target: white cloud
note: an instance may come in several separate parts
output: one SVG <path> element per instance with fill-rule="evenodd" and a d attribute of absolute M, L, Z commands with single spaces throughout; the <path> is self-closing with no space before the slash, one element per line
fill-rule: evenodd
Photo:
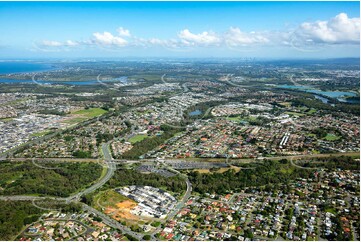
<path fill-rule="evenodd" d="M 51 47 L 59 47 L 63 46 L 63 43 L 56 41 L 52 41 L 44 40 L 41 44 L 41 45 Z"/>
<path fill-rule="evenodd" d="M 300 25 L 296 32 L 299 37 L 303 38 L 303 41 L 320 43 L 339 44 L 352 43 L 357 44 L 360 40 L 360 18 L 349 18 L 346 13 L 340 13 L 335 17 L 327 21 L 305 22 Z"/>
<path fill-rule="evenodd" d="M 251 32 L 249 33 L 243 32 L 238 28 L 232 27 L 225 33 L 224 37 L 224 41 L 227 46 L 233 47 L 249 45 L 254 44 L 264 44 L 270 42 L 270 40 L 262 34 L 261 33 Z"/>
<path fill-rule="evenodd" d="M 64 44 L 67 46 L 77 46 L 80 44 L 78 42 L 70 40 L 67 40 L 67 42 L 66 40 Z"/>
<path fill-rule="evenodd" d="M 129 30 L 122 27 L 119 27 L 117 30 L 117 31 L 119 35 L 120 36 L 127 37 L 131 37 L 130 31 Z"/>
<path fill-rule="evenodd" d="M 123 47 L 160 47 L 173 50 L 189 50 L 198 47 L 225 47 L 234 48 L 248 46 L 282 46 L 295 47 L 300 50 L 304 50 L 304 47 L 313 47 L 317 49 L 328 44 L 359 44 L 360 38 L 360 18 L 349 18 L 346 13 L 341 13 L 336 16 L 328 20 L 321 20 L 313 22 L 306 22 L 301 24 L 293 30 L 265 31 L 259 31 L 245 32 L 237 27 L 230 27 L 227 31 L 218 33 L 211 31 L 205 31 L 198 33 L 193 33 L 188 29 L 184 29 L 177 33 L 177 38 L 164 39 L 160 39 L 156 37 L 150 38 L 140 38 L 131 35 L 130 31 L 120 26 L 114 35 L 109 32 L 95 32 L 90 39 L 80 41 L 74 41 L 70 40 L 62 41 L 54 41 L 46 40 L 36 44 L 40 48 L 48 49 L 71 50 L 78 46 L 95 46 L 108 47 L 109 49 Z"/>
<path fill-rule="evenodd" d="M 193 46 L 198 45 L 203 46 L 216 45 L 220 44 L 221 40 L 214 32 L 209 32 L 205 31 L 199 34 L 195 34 L 190 32 L 188 29 L 183 29 L 185 30 L 180 31 L 178 35 L 178 36 L 181 40 L 182 43 L 189 46 L 189 45 Z"/>
<path fill-rule="evenodd" d="M 63 42 L 55 41 L 43 40 L 45 41 L 42 41 L 40 45 L 43 47 L 72 47 L 80 45 L 78 44 L 80 43 L 75 41 L 69 40 Z"/>
<path fill-rule="evenodd" d="M 108 32 L 102 32 L 104 33 L 95 32 L 97 33 L 93 33 L 94 41 L 96 44 L 105 45 L 119 46 L 123 46 L 127 45 L 128 41 L 122 38 L 117 36 L 113 36 L 112 34 Z"/>

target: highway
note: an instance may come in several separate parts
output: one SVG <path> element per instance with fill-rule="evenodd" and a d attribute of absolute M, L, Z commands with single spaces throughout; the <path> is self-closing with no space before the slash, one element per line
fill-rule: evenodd
<path fill-rule="evenodd" d="M 51 197 L 41 197 L 26 195 L 8 195 L 4 196 L 0 196 L 0 200 L 18 201 L 26 201 L 39 200 L 50 199 L 59 200 L 65 201 L 66 199 L 67 198 Z"/>
<path fill-rule="evenodd" d="M 298 165 L 293 162 L 293 158 L 290 159 L 290 164 L 298 168 L 302 169 L 306 169 L 313 170 L 311 169 L 316 170 L 320 168 L 316 167 L 303 167 Z"/>
<path fill-rule="evenodd" d="M 319 154 L 301 155 L 269 157 L 263 157 L 263 159 L 274 160 L 286 159 L 288 160 L 292 159 L 311 158 L 331 157 L 344 156 L 360 156 L 359 152 L 341 152 L 337 153 L 329 153 Z M 59 161 L 80 162 L 98 162 L 98 159 L 92 158 L 36 158 L 36 160 L 53 161 Z M 189 161 L 210 162 L 208 163 L 224 161 L 226 162 L 226 158 L 193 158 L 182 159 L 174 158 L 167 158 L 167 160 L 182 161 Z M 253 162 L 257 160 L 257 158 L 233 159 L 228 158 L 230 164 L 246 162 Z M 1 157 L 0 161 L 1 160 L 18 161 L 31 161 L 31 158 L 9 158 Z M 114 159 L 110 159 L 114 162 L 131 163 L 136 163 L 141 161 L 139 160 L 134 160 Z M 153 162 L 155 159 L 143 159 L 142 162 Z"/>
<path fill-rule="evenodd" d="M 106 143 L 102 144 L 102 150 L 104 157 L 104 161 L 105 165 L 104 166 L 106 170 L 106 174 L 101 178 L 94 184 L 88 188 L 79 192 L 79 193 L 73 195 L 67 198 L 67 202 L 74 201 L 79 201 L 81 196 L 92 192 L 96 190 L 102 186 L 108 181 L 109 181 L 114 174 L 114 173 L 116 169 L 116 165 L 113 161 L 112 163 L 112 158 L 111 153 L 109 149 L 109 143 Z"/>
<path fill-rule="evenodd" d="M 187 188 L 186 192 L 183 197 L 181 201 L 179 201 L 177 205 L 175 207 L 168 215 L 167 220 L 171 220 L 177 213 L 185 204 L 188 200 L 191 195 L 192 189 L 192 185 L 189 180 L 188 177 L 186 180 Z"/>
<path fill-rule="evenodd" d="M 186 192 L 183 197 L 178 203 L 173 210 L 169 213 L 167 217 L 167 221 L 169 221 L 173 219 L 174 217 L 182 207 L 184 207 L 185 204 L 189 199 L 191 195 L 192 189 L 192 185 L 187 176 L 186 180 L 187 188 Z M 158 239 L 155 237 L 155 233 L 156 234 L 162 230 L 162 229 L 163 228 L 159 227 L 151 234 L 151 238 L 153 241 Z"/>
<path fill-rule="evenodd" d="M 123 234 L 128 234 L 134 237 L 139 240 L 142 240 L 143 236 L 142 234 L 131 231 L 129 228 L 124 226 L 118 222 L 112 219 L 106 215 L 99 211 L 85 204 L 83 204 L 83 208 L 84 210 L 90 212 L 88 213 L 93 213 L 95 214 L 102 219 L 104 223 L 110 226 L 118 229 L 122 231 Z"/>
<path fill-rule="evenodd" d="M 104 176 L 99 179 L 96 183 L 86 189 L 79 192 L 66 198 L 50 197 L 23 196 L 22 195 L 16 196 L 0 196 L 0 200 L 18 200 L 16 201 L 25 200 L 33 200 L 52 199 L 60 201 L 64 201 L 68 202 L 73 201 L 79 201 L 81 196 L 92 192 L 104 185 L 114 174 L 114 172 L 116 169 L 116 163 L 112 162 L 112 157 L 109 149 L 109 145 L 110 144 L 106 143 L 102 145 L 102 149 L 104 156 L 105 162 L 104 160 L 105 165 L 104 166 L 106 170 L 106 172 Z"/>

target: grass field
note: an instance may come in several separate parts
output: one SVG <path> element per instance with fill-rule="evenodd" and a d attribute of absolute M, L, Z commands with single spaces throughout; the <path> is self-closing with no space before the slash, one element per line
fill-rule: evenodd
<path fill-rule="evenodd" d="M 290 107 L 291 106 L 291 102 L 283 102 L 279 103 L 279 104 L 285 107 Z"/>
<path fill-rule="evenodd" d="M 310 115 L 311 115 L 317 112 L 317 110 L 313 108 L 311 109 L 307 112 L 306 113 Z"/>
<path fill-rule="evenodd" d="M 309 134 L 306 134 L 306 136 L 316 138 L 317 137 L 316 134 L 311 133 L 307 133 Z"/>
<path fill-rule="evenodd" d="M 36 137 L 40 137 L 49 133 L 51 132 L 49 130 L 45 130 L 45 131 L 38 132 L 31 134 L 31 136 Z"/>
<path fill-rule="evenodd" d="M 328 212 L 331 213 L 335 215 L 337 214 L 337 212 L 335 208 L 328 208 L 324 210 L 326 211 L 324 212 Z"/>
<path fill-rule="evenodd" d="M 90 108 L 88 109 L 81 110 L 71 113 L 74 114 L 79 115 L 89 118 L 93 118 L 101 115 L 107 112 L 106 110 L 99 108 Z"/>
<path fill-rule="evenodd" d="M 241 120 L 240 116 L 235 116 L 237 117 L 228 117 L 225 119 L 236 122 L 240 122 L 242 119 Z"/>
<path fill-rule="evenodd" d="M 96 208 L 100 208 L 99 204 L 100 205 L 104 207 L 116 207 L 117 204 L 124 201 L 128 200 L 130 199 L 116 192 L 113 189 L 102 192 L 100 192 L 95 196 L 94 197 L 94 205 Z"/>
<path fill-rule="evenodd" d="M 325 137 L 324 139 L 328 141 L 334 141 L 340 139 L 340 137 L 333 134 L 328 133 Z"/>
<path fill-rule="evenodd" d="M 72 124 L 76 124 L 84 121 L 88 119 L 89 118 L 83 117 L 76 117 L 69 119 L 65 121 L 65 123 Z"/>
<path fill-rule="evenodd" d="M 128 140 L 131 144 L 133 144 L 137 142 L 141 141 L 149 137 L 148 135 L 143 135 L 139 134 L 137 135 L 136 135 L 132 137 Z"/>
<path fill-rule="evenodd" d="M 88 109 L 87 109 L 76 111 L 71 114 L 70 115 L 71 118 L 65 121 L 65 123 L 74 124 L 79 123 L 92 118 L 97 117 L 107 112 L 106 110 L 99 108 L 90 108 Z"/>
<path fill-rule="evenodd" d="M 157 81 L 161 82 L 161 75 L 156 75 L 156 74 L 154 75 L 150 74 L 148 75 L 134 75 L 129 78 L 132 79 L 136 79 L 134 80 L 141 79 L 145 79 L 151 81 Z"/>

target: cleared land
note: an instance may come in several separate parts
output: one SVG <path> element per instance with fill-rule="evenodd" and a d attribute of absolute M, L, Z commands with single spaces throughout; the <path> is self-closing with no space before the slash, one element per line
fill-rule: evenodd
<path fill-rule="evenodd" d="M 99 108 L 91 108 L 87 109 L 76 111 L 70 114 L 68 119 L 65 121 L 64 121 L 65 123 L 74 124 L 79 123 L 92 118 L 100 116 L 106 113 L 107 111 L 103 109 Z"/>
<path fill-rule="evenodd" d="M 328 141 L 332 141 L 340 139 L 340 137 L 336 135 L 328 133 L 325 137 L 324 139 Z"/>
<path fill-rule="evenodd" d="M 31 136 L 36 137 L 40 137 L 45 135 L 51 132 L 50 130 L 45 130 L 45 131 L 33 133 Z"/>
<path fill-rule="evenodd" d="M 128 141 L 133 144 L 137 142 L 141 141 L 149 137 L 150 136 L 146 135 L 145 135 L 140 134 L 136 135 L 130 138 Z"/>
<path fill-rule="evenodd" d="M 137 204 L 136 202 L 118 193 L 112 189 L 102 192 L 98 193 L 94 198 L 93 203 L 94 201 L 94 207 L 99 210 L 110 216 L 118 221 L 127 220 L 139 220 L 139 217 L 135 216 L 130 212 Z"/>
<path fill-rule="evenodd" d="M 99 108 L 90 108 L 88 109 L 80 110 L 73 113 L 73 114 L 80 115 L 90 118 L 96 117 L 101 115 L 107 112 L 106 110 Z"/>
<path fill-rule="evenodd" d="M 232 169 L 236 172 L 238 172 L 242 169 L 241 168 L 236 166 L 232 166 L 230 167 L 220 168 L 214 171 L 215 174 L 216 173 L 223 173 L 231 169 Z M 200 173 L 213 173 L 213 171 L 209 170 L 211 169 L 195 169 L 192 171 L 198 171 Z"/>

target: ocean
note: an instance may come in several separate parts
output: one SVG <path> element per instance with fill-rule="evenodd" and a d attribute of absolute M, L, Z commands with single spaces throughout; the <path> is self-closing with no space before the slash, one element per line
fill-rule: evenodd
<path fill-rule="evenodd" d="M 0 62 L 0 74 L 22 73 L 29 72 L 37 72 L 51 70 L 56 68 L 50 64 L 41 63 L 27 62 L 11 62 L 5 61 L 7 62 Z"/>

